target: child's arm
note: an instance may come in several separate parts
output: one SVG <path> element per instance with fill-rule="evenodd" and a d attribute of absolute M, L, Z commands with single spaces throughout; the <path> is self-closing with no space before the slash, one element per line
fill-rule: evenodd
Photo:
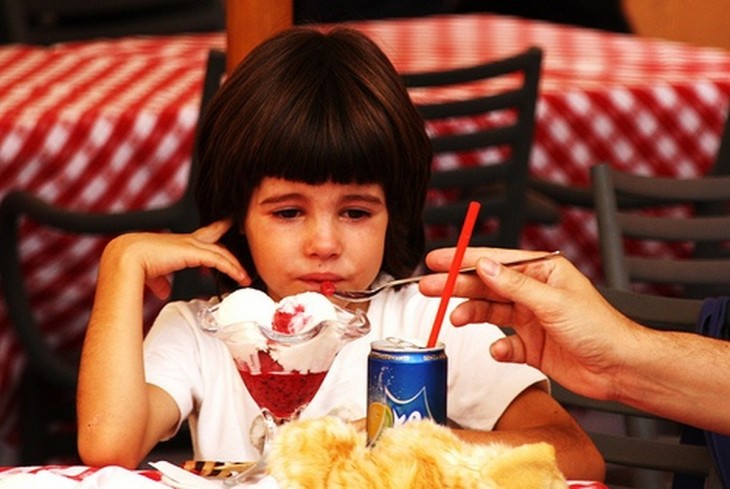
<path fill-rule="evenodd" d="M 204 266 L 217 269 L 243 284 L 249 281 L 245 272 L 232 253 L 216 243 L 231 224 L 222 220 L 187 235 L 139 233 L 124 235 L 111 241 L 102 255 L 94 304 L 82 352 L 77 399 L 79 452 L 84 463 L 96 466 L 114 464 L 134 469 L 159 440 L 172 432 L 180 415 L 173 399 L 160 388 L 146 384 L 143 360 L 143 291 L 146 283 L 160 298 L 169 295 L 170 286 L 167 277 L 173 272 L 188 267 Z"/>
<path fill-rule="evenodd" d="M 544 390 L 536 386 L 528 388 L 515 398 L 499 419 L 493 431 L 455 430 L 458 436 L 467 441 L 479 443 L 501 442 L 513 445 L 546 441 L 555 447 L 558 464 L 567 479 L 590 480 L 603 481 L 605 474 L 605 466 L 602 456 L 589 437 L 566 410 Z"/>

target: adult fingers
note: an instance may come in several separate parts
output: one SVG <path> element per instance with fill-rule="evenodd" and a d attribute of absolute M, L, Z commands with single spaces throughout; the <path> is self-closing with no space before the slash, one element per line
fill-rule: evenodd
<path fill-rule="evenodd" d="M 512 326 L 514 322 L 515 307 L 514 303 L 509 302 L 478 299 L 472 299 L 458 305 L 452 312 L 450 316 L 450 320 L 454 326 L 461 326 L 474 323 L 490 323 L 500 325 Z"/>
<path fill-rule="evenodd" d="M 511 335 L 502 338 L 494 342 L 490 347 L 490 353 L 495 360 L 500 362 L 523 363 L 527 361 L 525 346 L 521 339 L 518 335 Z"/>
<path fill-rule="evenodd" d="M 488 257 L 481 257 L 477 263 L 477 273 L 487 286 L 502 297 L 513 302 L 526 305 L 531 309 L 541 309 L 546 306 L 556 303 L 561 292 L 559 288 L 550 286 L 546 284 L 560 259 L 551 260 L 539 263 L 536 267 L 540 269 L 537 273 L 540 279 L 538 280 L 521 271 L 506 267 Z"/>

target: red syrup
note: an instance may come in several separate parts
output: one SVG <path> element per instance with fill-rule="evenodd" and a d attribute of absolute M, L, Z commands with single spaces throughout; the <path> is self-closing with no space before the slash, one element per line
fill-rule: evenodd
<path fill-rule="evenodd" d="M 292 326 L 292 319 L 296 316 L 305 314 L 305 308 L 301 303 L 295 306 L 293 313 L 285 312 L 279 309 L 275 311 L 272 323 L 272 329 L 280 333 L 287 334 L 292 334 L 296 333 Z"/>
<path fill-rule="evenodd" d="M 253 374 L 247 370 L 238 370 L 244 383 L 254 399 L 260 407 L 267 408 L 277 419 L 288 419 L 302 407 L 307 405 L 318 391 L 328 371 L 307 373 L 293 372 L 284 372 L 281 366 L 275 362 L 265 352 L 259 352 L 259 357 L 261 361 L 261 373 Z"/>
<path fill-rule="evenodd" d="M 321 283 L 320 288 L 320 293 L 326 296 L 327 297 L 332 297 L 334 294 L 336 290 L 334 283 L 329 281 L 326 281 Z"/>

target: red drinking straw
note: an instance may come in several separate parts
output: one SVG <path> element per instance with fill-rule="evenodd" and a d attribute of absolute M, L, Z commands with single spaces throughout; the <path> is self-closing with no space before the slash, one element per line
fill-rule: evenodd
<path fill-rule="evenodd" d="M 445 286 L 441 296 L 439 307 L 431 332 L 427 345 L 428 348 L 435 347 L 445 315 L 448 303 L 453 293 L 455 282 L 460 270 L 462 261 L 473 231 L 480 207 L 478 202 L 472 201 L 469 205 L 463 225 L 458 239 L 455 253 L 450 268 Z"/>

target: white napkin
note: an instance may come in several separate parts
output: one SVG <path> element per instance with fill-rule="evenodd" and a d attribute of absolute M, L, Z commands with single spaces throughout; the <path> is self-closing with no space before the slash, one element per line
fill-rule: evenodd
<path fill-rule="evenodd" d="M 163 482 L 177 489 L 219 489 L 224 487 L 223 481 L 219 480 L 207 479 L 185 470 L 178 466 L 166 461 L 149 462 L 149 464 L 163 474 Z M 270 476 L 265 476 L 255 480 L 248 480 L 236 487 L 256 489 L 280 489 L 275 479 Z"/>
<path fill-rule="evenodd" d="M 145 476 L 129 470 L 120 467 L 110 466 L 101 469 L 92 475 L 83 479 L 77 489 L 157 489 L 164 489 L 165 485 L 160 482 L 155 481 Z"/>
<path fill-rule="evenodd" d="M 163 482 L 173 487 L 181 489 L 219 489 L 223 485 L 216 482 L 197 475 L 166 461 L 158 461 L 154 462 L 149 462 L 149 464 L 163 474 Z"/>
<path fill-rule="evenodd" d="M 0 488 L 5 489 L 74 489 L 78 486 L 79 482 L 62 476 L 47 472 L 41 472 L 39 473 L 19 473 L 3 477 L 0 481 Z"/>
<path fill-rule="evenodd" d="M 84 476 L 81 480 L 73 477 L 77 475 L 70 472 L 65 476 L 62 470 L 54 469 L 36 471 L 31 473 L 23 472 L 12 474 L 5 472 L 0 480 L 0 489 L 131 489 L 164 489 L 168 486 L 144 476 L 120 467 L 111 466 L 100 469 L 89 475 Z"/>

